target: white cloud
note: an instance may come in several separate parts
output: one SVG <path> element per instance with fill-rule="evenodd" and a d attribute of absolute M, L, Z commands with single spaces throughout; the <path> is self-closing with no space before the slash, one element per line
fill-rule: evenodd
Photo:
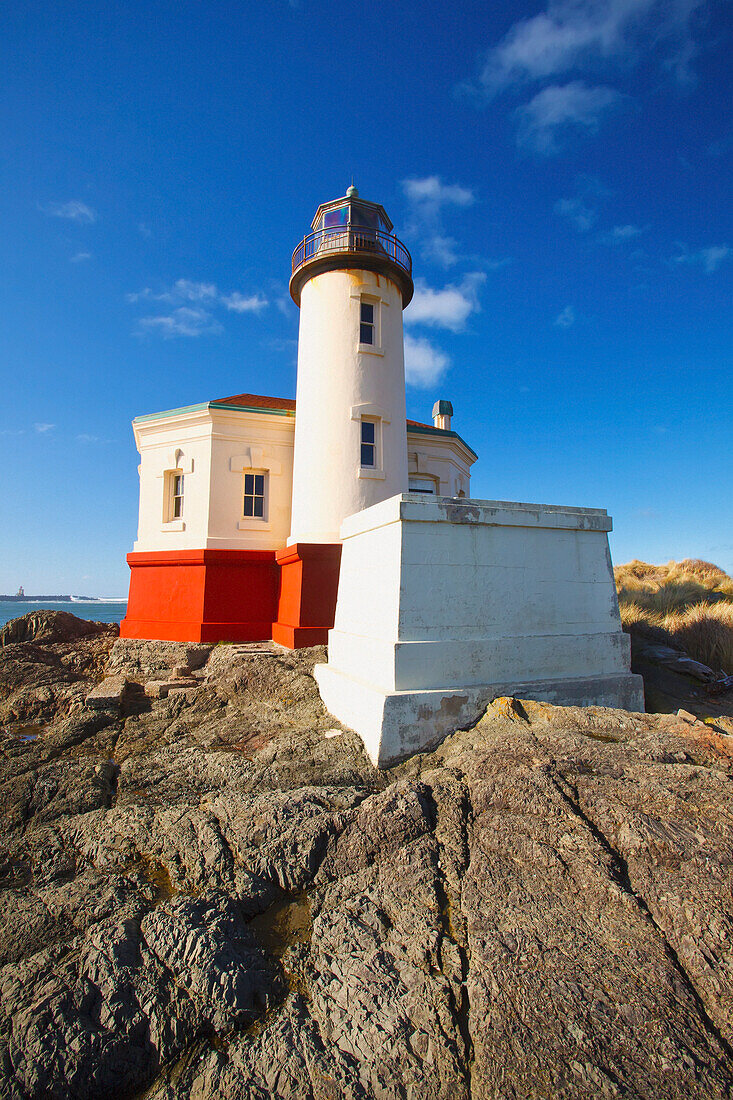
<path fill-rule="evenodd" d="M 447 205 L 460 206 L 470 206 L 476 201 L 473 192 L 469 189 L 456 184 L 444 184 L 438 176 L 406 179 L 402 181 L 403 191 L 410 202 L 438 209 Z"/>
<path fill-rule="evenodd" d="M 554 208 L 554 212 L 569 219 L 579 232 L 586 232 L 593 227 L 597 219 L 597 212 L 585 204 L 581 198 L 567 198 L 556 201 Z"/>
<path fill-rule="evenodd" d="M 222 296 L 221 300 L 227 309 L 240 313 L 249 312 L 260 313 L 268 304 L 268 300 L 263 295 L 257 294 L 247 297 L 238 292 L 234 292 L 226 296 Z"/>
<path fill-rule="evenodd" d="M 85 433 L 81 433 L 76 436 L 76 440 L 81 443 L 90 444 L 96 443 L 100 441 L 99 437 Z"/>
<path fill-rule="evenodd" d="M 463 329 L 470 314 L 479 310 L 478 291 L 487 277 L 481 272 L 475 272 L 465 276 L 459 285 L 448 285 L 441 289 L 434 289 L 428 286 L 424 280 L 416 280 L 414 298 L 407 308 L 404 316 L 406 324 L 421 324 L 449 329 L 455 332 Z"/>
<path fill-rule="evenodd" d="M 708 274 L 714 272 L 720 264 L 731 256 L 731 248 L 725 244 L 720 246 L 712 246 L 701 250 L 699 254 L 705 270 Z"/>
<path fill-rule="evenodd" d="M 619 242 L 630 240 L 640 235 L 643 231 L 640 227 L 630 224 L 619 226 L 615 226 L 611 232 L 611 236 L 614 241 Z"/>
<path fill-rule="evenodd" d="M 175 284 L 171 292 L 172 300 L 201 301 L 216 298 L 218 293 L 216 285 L 207 283 L 197 282 L 185 279 L 178 279 Z"/>
<path fill-rule="evenodd" d="M 422 255 L 427 259 L 447 268 L 458 262 L 457 241 L 444 230 L 443 213 L 447 207 L 467 208 L 475 203 L 474 191 L 457 184 L 444 184 L 439 176 L 426 177 L 402 180 L 403 191 L 411 207 L 411 221 L 408 227 L 411 233 L 420 238 Z"/>
<path fill-rule="evenodd" d="M 236 291 L 226 295 L 220 292 L 215 284 L 181 278 L 168 289 L 157 292 L 146 286 L 142 291 L 126 294 L 126 300 L 131 303 L 142 301 L 161 301 L 177 305 L 186 302 L 205 302 L 209 305 L 220 304 L 239 312 L 253 311 L 257 312 L 269 303 L 263 295 L 255 294 L 248 297 Z"/>
<path fill-rule="evenodd" d="M 567 305 L 556 318 L 553 325 L 563 328 L 569 328 L 575 323 L 575 315 L 573 307 L 571 305 Z"/>
<path fill-rule="evenodd" d="M 416 338 L 407 333 L 404 338 L 405 372 L 407 384 L 420 388 L 428 388 L 436 384 L 443 376 L 451 364 L 449 358 L 445 353 L 434 347 L 426 338 Z"/>
<path fill-rule="evenodd" d="M 517 110 L 519 125 L 517 141 L 520 146 L 540 154 L 551 155 L 559 152 L 564 140 L 571 132 L 584 131 L 593 133 L 597 131 L 601 116 L 621 100 L 621 95 L 612 88 L 603 86 L 589 87 L 579 80 L 565 85 L 552 85 L 542 90 L 528 103 Z"/>
<path fill-rule="evenodd" d="M 45 434 L 55 428 L 55 424 L 51 423 L 43 422 L 35 422 L 34 427 L 35 431 L 41 434 Z"/>
<path fill-rule="evenodd" d="M 196 337 L 209 333 L 217 333 L 221 331 L 221 325 L 213 318 L 209 312 L 201 308 L 187 307 L 179 307 L 167 315 L 150 316 L 140 319 L 140 329 L 145 332 L 156 332 L 167 338 L 179 336 Z"/>
<path fill-rule="evenodd" d="M 92 258 L 92 254 L 89 252 L 78 252 L 70 257 L 70 262 L 75 263 L 79 263 L 83 262 Z"/>
<path fill-rule="evenodd" d="M 691 253 L 684 244 L 680 244 L 678 253 L 673 259 L 675 263 L 684 263 L 696 265 L 701 265 L 707 274 L 713 274 L 723 262 L 733 256 L 733 249 L 727 245 L 719 245 L 707 247 Z"/>
<path fill-rule="evenodd" d="M 458 262 L 457 241 L 452 237 L 436 233 L 426 237 L 422 249 L 422 253 L 425 258 L 444 267 L 451 267 Z"/>
<path fill-rule="evenodd" d="M 627 65 L 636 60 L 643 47 L 664 47 L 672 52 L 662 63 L 683 83 L 689 82 L 691 62 L 697 52 L 690 31 L 690 22 L 696 11 L 704 5 L 705 0 L 593 0 L 549 0 L 546 10 L 533 17 L 515 23 L 502 40 L 488 52 L 479 80 L 482 95 L 490 98 L 510 86 L 556 77 L 561 74 L 598 68 L 599 62 Z"/>
<path fill-rule="evenodd" d="M 97 213 L 90 206 L 78 201 L 70 201 L 65 203 L 55 202 L 39 204 L 39 208 L 45 215 L 71 220 L 81 224 L 91 224 L 97 221 Z"/>
<path fill-rule="evenodd" d="M 258 313 L 268 305 L 268 299 L 259 293 L 247 296 L 235 291 L 229 294 L 221 294 L 216 284 L 179 278 L 170 289 L 155 292 L 149 286 L 140 291 L 126 295 L 126 300 L 133 304 L 140 302 L 163 302 L 174 307 L 169 313 L 141 318 L 138 332 L 157 332 L 165 337 L 180 336 L 199 336 L 204 334 L 222 332 L 222 325 L 212 315 L 211 310 L 220 307 L 238 313 Z"/>

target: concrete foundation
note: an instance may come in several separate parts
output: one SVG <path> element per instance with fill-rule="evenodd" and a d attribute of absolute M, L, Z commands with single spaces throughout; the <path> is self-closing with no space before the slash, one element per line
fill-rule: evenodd
<path fill-rule="evenodd" d="M 329 634 L 329 663 L 315 669 L 324 704 L 341 721 L 361 736 L 374 763 L 383 767 L 432 746 L 451 731 L 471 724 L 494 696 L 510 694 L 568 705 L 603 705 L 643 711 L 642 679 L 630 673 L 629 640 L 621 628 L 607 537 L 612 522 L 603 510 L 449 498 L 430 500 L 415 494 L 402 494 L 349 517 L 342 526 L 343 551 L 334 628 Z"/>

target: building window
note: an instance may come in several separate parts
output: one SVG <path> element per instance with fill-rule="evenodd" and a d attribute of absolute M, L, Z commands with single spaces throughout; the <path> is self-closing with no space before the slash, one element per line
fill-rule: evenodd
<path fill-rule="evenodd" d="M 361 467 L 376 467 L 376 452 L 377 448 L 376 431 L 376 422 L 372 420 L 361 419 Z"/>
<path fill-rule="evenodd" d="M 182 474 L 173 472 L 170 477 L 170 496 L 169 519 L 173 520 L 182 518 L 184 501 L 184 475 Z"/>
<path fill-rule="evenodd" d="M 362 300 L 360 306 L 360 343 L 374 346 L 376 343 L 376 307 L 375 303 Z"/>
<path fill-rule="evenodd" d="M 265 474 L 245 474 L 244 481 L 243 513 L 244 517 L 264 518 L 265 510 Z"/>
<path fill-rule="evenodd" d="M 437 495 L 437 489 L 435 480 L 429 477 L 409 477 L 409 492 L 419 493 L 427 495 Z"/>

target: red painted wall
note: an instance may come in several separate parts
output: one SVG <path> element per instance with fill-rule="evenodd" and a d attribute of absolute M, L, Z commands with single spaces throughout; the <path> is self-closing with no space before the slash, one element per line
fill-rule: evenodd
<path fill-rule="evenodd" d="M 126 617 L 121 624 L 120 637 L 200 642 L 269 640 L 277 606 L 278 574 L 274 551 L 188 550 L 189 551 L 133 553 L 126 557 L 131 569 L 130 592 Z"/>

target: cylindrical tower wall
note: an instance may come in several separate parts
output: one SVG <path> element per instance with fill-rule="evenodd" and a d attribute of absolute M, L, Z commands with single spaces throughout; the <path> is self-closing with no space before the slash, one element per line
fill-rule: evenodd
<path fill-rule="evenodd" d="M 311 277 L 302 288 L 298 356 L 291 542 L 337 542 L 343 518 L 408 489 L 402 298 L 401 290 L 383 274 L 359 269 L 330 270 Z M 362 424 L 364 420 L 374 424 L 375 448 L 372 467 L 362 465 Z M 361 342 L 362 303 L 375 306 L 371 346 Z"/>

